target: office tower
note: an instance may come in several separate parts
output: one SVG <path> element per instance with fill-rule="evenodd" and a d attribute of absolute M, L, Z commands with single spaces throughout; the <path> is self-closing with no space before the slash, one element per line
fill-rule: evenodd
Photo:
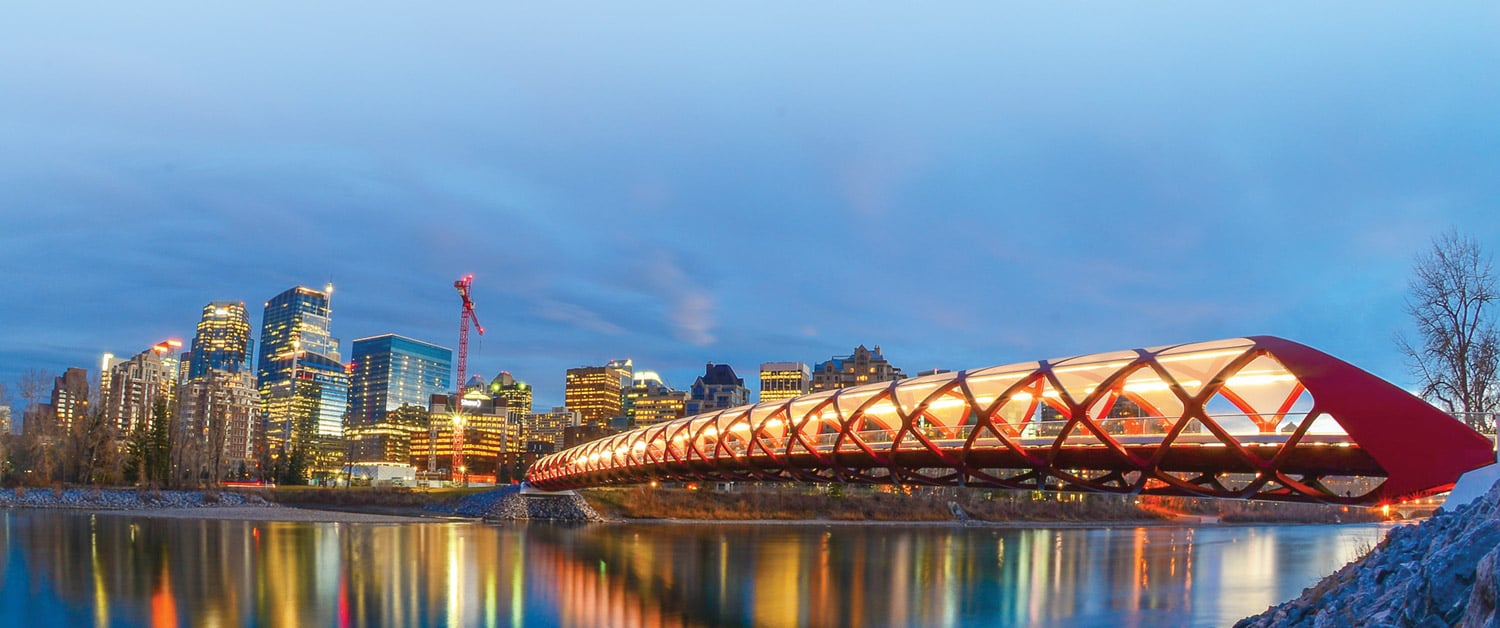
<path fill-rule="evenodd" d="M 525 447 L 521 437 L 521 426 L 510 421 L 503 406 L 489 395 L 489 385 L 481 377 L 472 378 L 455 405 L 453 396 L 441 394 L 431 396 L 428 414 L 429 422 L 426 430 L 415 430 L 410 433 L 410 451 L 408 462 L 427 474 L 446 474 L 455 480 L 466 475 L 471 482 L 485 483 L 511 479 L 510 469 L 502 469 L 502 458 L 524 453 Z M 464 429 L 464 460 L 460 469 L 452 469 L 453 453 L 453 434 L 456 429 Z"/>
<path fill-rule="evenodd" d="M 529 414 L 525 424 L 526 439 L 530 442 L 542 442 L 551 445 L 551 451 L 560 451 L 564 442 L 565 431 L 569 428 L 579 425 L 581 421 L 580 413 L 564 406 L 552 408 L 549 412 Z"/>
<path fill-rule="evenodd" d="M 453 351 L 447 348 L 393 334 L 388 334 L 355 340 L 352 346 L 352 369 L 349 398 L 349 427 L 369 426 L 382 422 L 388 413 L 406 405 L 425 405 L 432 395 L 446 393 L 453 370 Z"/>
<path fill-rule="evenodd" d="M 811 382 L 811 373 L 808 366 L 801 362 L 768 362 L 760 365 L 759 402 L 780 401 L 809 393 Z"/>
<path fill-rule="evenodd" d="M 901 369 L 893 367 L 882 355 L 880 347 L 876 345 L 872 351 L 860 344 L 849 356 L 840 357 L 836 356 L 820 364 L 813 373 L 811 392 L 839 389 L 876 382 L 900 380 L 906 378 Z"/>
<path fill-rule="evenodd" d="M 708 363 L 704 375 L 698 377 L 690 389 L 690 396 L 686 403 L 685 412 L 689 416 L 720 409 L 726 409 L 748 404 L 750 393 L 744 385 L 744 380 L 738 377 L 730 365 Z"/>
<path fill-rule="evenodd" d="M 0 435 L 9 434 L 13 433 L 12 408 L 8 406 L 0 406 Z"/>
<path fill-rule="evenodd" d="M 203 376 L 211 369 L 232 373 L 249 371 L 249 359 L 252 349 L 248 312 L 243 302 L 216 301 L 205 305 L 189 350 L 182 361 L 188 364 L 187 375 L 188 380 Z"/>
<path fill-rule="evenodd" d="M 672 389 L 657 373 L 650 371 L 642 371 L 635 374 L 633 385 L 625 391 L 625 411 L 630 420 L 630 424 L 637 427 L 680 418 L 684 415 L 689 392 Z"/>
<path fill-rule="evenodd" d="M 490 383 L 490 390 L 491 396 L 504 401 L 509 416 L 514 423 L 521 423 L 532 412 L 533 393 L 531 387 L 527 383 L 517 380 L 507 371 L 501 371 Z"/>
<path fill-rule="evenodd" d="M 101 394 L 101 401 L 106 419 L 118 429 L 121 435 L 129 435 L 134 429 L 149 429 L 155 403 L 162 401 L 169 412 L 176 412 L 178 385 L 177 380 L 180 364 L 173 351 L 181 346 L 181 341 L 169 340 L 158 344 L 127 360 L 116 360 L 107 354 L 106 362 L 112 362 L 108 376 L 100 378 L 109 385 Z"/>
<path fill-rule="evenodd" d="M 623 416 L 623 391 L 633 378 L 633 365 L 629 359 L 623 361 L 613 360 L 604 366 L 582 367 L 567 370 L 565 386 L 565 406 L 579 412 L 583 422 L 602 425 L 616 417 Z"/>
<path fill-rule="evenodd" d="M 266 446 L 273 459 L 301 448 L 314 476 L 337 472 L 342 456 L 343 419 L 348 403 L 349 375 L 340 360 L 339 343 L 330 333 L 332 285 L 321 291 L 301 286 L 286 290 L 265 303 L 257 368 L 257 385 L 261 394 Z"/>

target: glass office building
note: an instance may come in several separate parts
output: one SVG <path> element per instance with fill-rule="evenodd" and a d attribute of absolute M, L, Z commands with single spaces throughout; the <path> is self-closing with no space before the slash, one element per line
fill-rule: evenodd
<path fill-rule="evenodd" d="M 239 373 L 248 370 L 252 344 L 248 313 L 243 302 L 212 302 L 205 306 L 191 346 L 187 379 L 197 379 L 207 374 L 209 370 L 217 370 L 233 373 Z"/>
<path fill-rule="evenodd" d="M 267 301 L 264 312 L 257 366 L 257 385 L 262 395 L 266 444 L 273 457 L 302 441 L 315 445 L 315 466 L 322 467 L 331 461 L 336 468 L 348 402 L 349 384 L 348 372 L 340 361 L 339 342 L 329 334 L 331 285 L 324 291 L 300 286 L 288 290 Z"/>
<path fill-rule="evenodd" d="M 349 404 L 350 426 L 367 426 L 381 422 L 387 414 L 407 405 L 426 407 L 431 396 L 446 394 L 453 369 L 451 349 L 392 334 L 354 340 L 352 348 L 352 365 Z"/>

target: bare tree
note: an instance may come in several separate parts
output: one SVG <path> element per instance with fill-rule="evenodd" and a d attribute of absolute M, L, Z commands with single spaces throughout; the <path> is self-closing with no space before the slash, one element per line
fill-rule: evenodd
<path fill-rule="evenodd" d="M 31 368 L 22 372 L 17 388 L 24 406 L 23 415 L 24 434 L 21 445 L 26 451 L 28 462 L 26 471 L 31 471 L 30 482 L 39 485 L 50 484 L 56 463 L 57 451 L 57 437 L 54 417 L 44 416 L 41 410 L 42 401 L 47 393 L 51 375 L 41 369 Z"/>
<path fill-rule="evenodd" d="M 1424 396 L 1441 404 L 1447 411 L 1463 416 L 1472 427 L 1491 433 L 1495 427 L 1492 415 L 1500 405 L 1497 395 L 1497 362 L 1500 358 L 1500 335 L 1497 331 L 1492 305 L 1499 299 L 1491 266 L 1491 259 L 1474 240 L 1451 230 L 1435 240 L 1430 251 L 1417 257 L 1406 308 L 1417 327 L 1420 338 L 1417 346 L 1398 334 L 1397 341 L 1412 371 L 1419 379 Z"/>
<path fill-rule="evenodd" d="M 19 395 L 24 404 L 23 412 L 33 412 L 39 406 L 47 393 L 49 380 L 53 378 L 45 371 L 33 367 L 22 372 L 18 384 Z"/>

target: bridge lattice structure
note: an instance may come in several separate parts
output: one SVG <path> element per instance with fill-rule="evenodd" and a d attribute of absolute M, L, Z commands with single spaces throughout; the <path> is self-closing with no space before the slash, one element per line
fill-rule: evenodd
<path fill-rule="evenodd" d="M 1392 503 L 1448 490 L 1462 473 L 1496 460 L 1489 439 L 1400 388 L 1320 351 L 1277 337 L 1257 336 L 997 366 L 860 386 L 702 414 L 632 430 L 547 456 L 531 467 L 527 480 L 538 488 L 554 490 L 658 481 L 791 481 L 973 486 L 1025 490 L 1063 490 L 1360 504 Z"/>

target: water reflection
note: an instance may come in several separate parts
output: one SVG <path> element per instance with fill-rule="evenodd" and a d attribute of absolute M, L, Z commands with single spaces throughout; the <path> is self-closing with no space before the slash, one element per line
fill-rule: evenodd
<path fill-rule="evenodd" d="M 1090 529 L 1009 529 L 887 526 L 726 525 L 498 526 L 464 523 L 386 525 L 196 521 L 37 511 L 4 511 L 0 513 L 0 623 L 149 626 L 322 625 L 532 626 L 863 625 L 1223 625 L 1292 595 L 1349 560 L 1361 545 L 1377 540 L 1385 530 L 1379 526 Z"/>

